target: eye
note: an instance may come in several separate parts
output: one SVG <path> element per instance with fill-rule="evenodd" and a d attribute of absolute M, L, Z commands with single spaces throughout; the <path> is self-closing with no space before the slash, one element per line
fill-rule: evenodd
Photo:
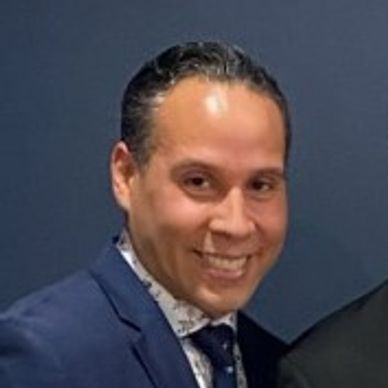
<path fill-rule="evenodd" d="M 269 181 L 264 179 L 256 179 L 251 182 L 250 187 L 253 191 L 260 192 L 266 192 L 272 189 L 273 187 L 273 186 L 272 182 Z"/>
<path fill-rule="evenodd" d="M 201 200 L 209 200 L 214 198 L 217 194 L 218 189 L 217 187 L 217 183 L 214 178 L 207 173 L 194 171 L 196 172 L 190 172 L 181 176 L 181 177 L 178 181 L 181 188 L 187 195 L 195 199 Z"/>
<path fill-rule="evenodd" d="M 250 191 L 256 198 L 261 199 L 266 199 L 272 196 L 279 188 L 281 186 L 282 178 L 276 176 L 276 177 L 261 176 L 254 179 L 250 182 L 248 187 Z"/>
<path fill-rule="evenodd" d="M 184 177 L 183 181 L 183 185 L 187 188 L 195 190 L 205 190 L 210 188 L 210 179 L 207 177 L 201 174 L 195 174 Z"/>

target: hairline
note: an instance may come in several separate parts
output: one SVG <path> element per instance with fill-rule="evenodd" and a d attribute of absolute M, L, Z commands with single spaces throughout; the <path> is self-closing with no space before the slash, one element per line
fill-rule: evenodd
<path fill-rule="evenodd" d="M 157 126 L 156 119 L 157 110 L 159 109 L 169 94 L 182 82 L 192 79 L 197 79 L 204 82 L 215 83 L 230 85 L 240 85 L 247 88 L 250 91 L 262 97 L 265 97 L 272 101 L 278 109 L 283 123 L 284 151 L 284 162 L 286 167 L 288 163 L 287 139 L 290 134 L 289 122 L 287 124 L 287 112 L 284 112 L 282 103 L 278 101 L 275 95 L 263 87 L 261 87 L 248 78 L 230 77 L 224 74 L 220 75 L 197 71 L 198 72 L 192 71 L 175 78 L 166 88 L 156 93 L 150 100 L 148 115 L 148 118 L 145 122 L 145 126 L 144 130 L 149 133 L 145 140 L 148 144 L 144 147 L 145 153 L 143 160 L 138 163 L 138 167 L 145 170 L 158 146 L 156 140 L 155 131 Z"/>

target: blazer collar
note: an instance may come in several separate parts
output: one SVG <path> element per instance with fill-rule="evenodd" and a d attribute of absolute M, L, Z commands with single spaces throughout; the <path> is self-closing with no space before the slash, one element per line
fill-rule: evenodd
<path fill-rule="evenodd" d="M 179 341 L 173 332 L 157 304 L 123 258 L 114 244 L 109 244 L 104 250 L 95 264 L 91 267 L 90 272 L 100 286 L 121 321 L 132 328 L 130 339 L 130 346 L 147 370 L 150 377 L 157 388 L 174 386 L 191 387 L 197 386 L 194 376 Z"/>

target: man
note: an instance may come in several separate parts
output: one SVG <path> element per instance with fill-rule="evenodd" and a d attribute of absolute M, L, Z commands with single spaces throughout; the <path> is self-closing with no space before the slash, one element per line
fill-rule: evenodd
<path fill-rule="evenodd" d="M 376 388 L 386 388 L 388 384 L 388 332 L 387 328 L 388 314 L 388 281 L 383 285 L 338 311 L 317 325 L 299 340 L 295 343 L 295 348 L 281 361 L 280 388 L 363 388 L 367 387 Z"/>
<path fill-rule="evenodd" d="M 290 138 L 289 120 L 286 102 L 275 81 L 258 65 L 239 49 L 207 41 L 172 47 L 144 65 L 128 84 L 122 103 L 122 139 L 114 147 L 111 158 L 111 173 L 114 196 L 125 215 L 125 227 L 118 239 L 108 246 L 94 266 L 17 303 L 0 318 L 0 387 L 58 388 L 191 387 L 272 387 L 275 381 L 275 363 L 286 346 L 237 310 L 243 307 L 278 256 L 283 243 L 287 220 L 285 168 Z M 212 354 L 221 349 L 223 362 L 214 360 Z M 230 340 L 217 344 L 220 333 Z M 211 338 L 211 353 L 203 342 Z"/>

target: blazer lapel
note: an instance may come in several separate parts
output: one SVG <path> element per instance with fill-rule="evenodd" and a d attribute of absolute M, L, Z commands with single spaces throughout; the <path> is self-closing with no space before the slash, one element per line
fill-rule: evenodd
<path fill-rule="evenodd" d="M 134 352 L 147 372 L 155 388 L 198 387 L 186 356 L 176 336 L 159 307 L 112 243 L 104 252 L 90 271 L 99 284 L 114 308 L 119 318 L 127 327 L 126 333 L 129 343 L 130 351 Z"/>
<path fill-rule="evenodd" d="M 179 342 L 169 327 L 166 328 L 164 322 L 154 320 L 150 325 L 142 330 L 142 334 L 137 341 L 133 343 L 133 348 L 148 371 L 156 387 L 167 387 L 171 388 L 180 387 L 198 387 L 190 366 Z"/>

